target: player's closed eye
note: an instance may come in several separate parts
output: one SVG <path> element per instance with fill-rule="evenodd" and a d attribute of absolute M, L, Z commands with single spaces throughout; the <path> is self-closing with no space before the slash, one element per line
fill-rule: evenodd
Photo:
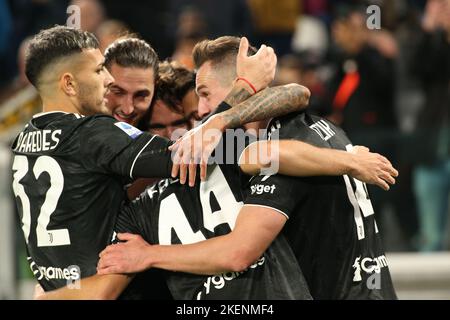
<path fill-rule="evenodd" d="M 105 70 L 105 67 L 103 66 L 95 71 L 97 72 L 95 73 L 99 74 Z"/>
<path fill-rule="evenodd" d="M 209 92 L 203 91 L 202 90 L 199 94 L 200 98 L 201 97 L 207 98 L 209 96 Z"/>
<path fill-rule="evenodd" d="M 110 92 L 112 92 L 114 95 L 121 96 L 125 95 L 125 92 L 122 90 L 116 88 L 112 88 L 111 87 Z"/>

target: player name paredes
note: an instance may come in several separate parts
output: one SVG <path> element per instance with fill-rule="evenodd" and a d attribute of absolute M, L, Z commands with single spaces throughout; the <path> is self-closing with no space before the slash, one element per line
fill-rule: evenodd
<path fill-rule="evenodd" d="M 21 132 L 17 139 L 16 145 L 14 149 L 15 152 L 30 153 L 46 151 L 52 150 L 56 148 L 60 141 L 60 137 L 62 132 L 61 130 L 37 130 L 24 133 L 26 132 Z"/>

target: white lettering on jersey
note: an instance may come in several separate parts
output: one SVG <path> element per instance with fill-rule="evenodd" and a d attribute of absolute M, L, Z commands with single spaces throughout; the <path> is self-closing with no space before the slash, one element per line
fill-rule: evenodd
<path fill-rule="evenodd" d="M 230 229 L 234 228 L 237 216 L 243 204 L 242 201 L 236 201 L 233 193 L 219 166 L 215 165 L 208 168 L 208 175 L 206 181 L 202 181 L 199 189 L 202 208 L 204 227 L 212 232 L 217 226 L 225 223 L 229 225 Z M 206 239 L 201 231 L 194 232 L 175 194 L 172 194 L 161 201 L 158 228 L 159 243 L 166 245 L 172 244 L 172 231 L 174 231 L 182 244 L 186 244 L 198 242 Z M 210 199 L 211 195 L 215 197 L 220 207 L 219 211 L 213 211 L 210 205 Z"/>
<path fill-rule="evenodd" d="M 77 280 L 81 279 L 81 271 L 78 265 L 73 265 L 63 268 L 51 266 L 39 266 L 33 261 L 31 257 L 26 258 L 30 264 L 30 268 L 34 275 L 36 276 L 37 280 L 41 280 L 45 278 L 47 281 L 56 279 L 63 280 Z"/>
<path fill-rule="evenodd" d="M 160 212 L 158 224 L 158 229 L 159 243 L 163 245 L 168 245 L 172 244 L 172 230 L 175 232 L 182 244 L 188 244 L 198 242 L 206 239 L 200 231 L 194 232 L 191 227 L 181 206 L 177 199 L 175 194 L 172 194 L 161 201 L 160 208 Z"/>
<path fill-rule="evenodd" d="M 349 200 L 353 206 L 354 212 L 354 216 L 358 238 L 360 240 L 365 238 L 365 233 L 364 228 L 363 217 L 367 217 L 374 214 L 374 210 L 369 197 L 367 189 L 366 184 L 354 178 L 345 175 L 343 176 Z M 353 147 L 350 143 L 349 145 L 346 145 L 346 150 L 350 152 L 352 151 Z M 353 188 L 351 181 L 353 181 L 355 185 L 355 191 Z M 375 222 L 375 230 L 378 234 L 378 229 Z"/>
<path fill-rule="evenodd" d="M 335 135 L 335 133 L 331 128 L 327 122 L 323 120 L 320 120 L 309 127 L 313 130 L 325 141 L 329 140 L 331 137 Z"/>
<path fill-rule="evenodd" d="M 197 294 L 196 299 L 201 301 L 203 290 L 206 295 L 210 294 L 212 287 L 217 290 L 220 290 L 224 288 L 228 281 L 232 281 L 250 269 L 254 269 L 265 264 L 265 260 L 264 256 L 263 256 L 253 264 L 246 269 L 242 271 L 238 272 L 228 272 L 211 276 L 207 278 L 203 285 L 204 289 Z"/>
<path fill-rule="evenodd" d="M 273 194 L 276 187 L 274 184 L 270 185 L 256 184 L 251 186 L 251 192 L 252 196 L 254 194 L 260 195 L 264 193 L 268 193 Z"/>
<path fill-rule="evenodd" d="M 226 222 L 232 230 L 233 229 L 239 212 L 244 202 L 237 201 L 222 171 L 218 165 L 209 167 L 210 171 L 208 169 L 208 175 L 206 180 L 200 182 L 200 198 L 202 207 L 204 223 L 205 228 L 212 232 L 214 232 L 215 227 Z M 213 212 L 210 203 L 210 197 L 214 195 L 221 209 Z"/>
<path fill-rule="evenodd" d="M 21 132 L 18 138 L 16 147 L 15 147 L 14 151 L 19 152 L 30 153 L 46 151 L 52 150 L 56 148 L 60 141 L 59 137 L 63 131 L 59 130 L 37 130 L 39 131 L 26 132 L 28 133 Z"/>

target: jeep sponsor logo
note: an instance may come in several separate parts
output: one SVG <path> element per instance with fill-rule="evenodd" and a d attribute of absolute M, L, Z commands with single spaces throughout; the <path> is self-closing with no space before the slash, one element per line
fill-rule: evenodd
<path fill-rule="evenodd" d="M 251 195 L 256 194 L 260 195 L 264 193 L 268 193 L 273 194 L 276 187 L 275 185 L 268 185 L 256 184 L 251 186 Z"/>

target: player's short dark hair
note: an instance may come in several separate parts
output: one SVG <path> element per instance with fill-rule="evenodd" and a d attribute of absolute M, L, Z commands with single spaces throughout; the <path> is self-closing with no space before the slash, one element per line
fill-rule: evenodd
<path fill-rule="evenodd" d="M 95 49 L 99 47 L 98 39 L 92 33 L 69 27 L 63 26 L 56 26 L 48 29 L 42 30 L 31 39 L 26 55 L 25 66 L 25 72 L 28 79 L 35 87 L 39 87 L 39 80 L 44 69 L 48 66 L 63 58 L 66 59 L 73 54 L 80 53 L 85 49 Z"/>
<path fill-rule="evenodd" d="M 156 91 L 155 98 L 163 101 L 170 108 L 175 112 L 182 113 L 179 106 L 181 102 L 187 93 L 195 88 L 195 73 L 175 61 L 166 61 L 160 62 L 159 66 L 158 79 L 156 85 Z"/>
<path fill-rule="evenodd" d="M 110 45 L 105 51 L 105 64 L 108 69 L 115 63 L 122 67 L 133 67 L 146 69 L 149 68 L 153 68 L 155 79 L 158 73 L 158 67 L 159 59 L 157 54 L 153 48 L 144 40 L 136 38 L 126 38 L 117 40 Z"/>
<path fill-rule="evenodd" d="M 228 65 L 237 63 L 235 62 L 239 50 L 240 40 L 242 40 L 238 37 L 230 36 L 223 36 L 213 40 L 204 40 L 196 44 L 193 50 L 193 58 L 195 66 L 198 70 L 205 62 L 210 61 L 213 66 L 216 66 L 220 64 Z M 251 56 L 257 52 L 256 47 L 250 46 L 248 51 L 248 55 Z"/>

